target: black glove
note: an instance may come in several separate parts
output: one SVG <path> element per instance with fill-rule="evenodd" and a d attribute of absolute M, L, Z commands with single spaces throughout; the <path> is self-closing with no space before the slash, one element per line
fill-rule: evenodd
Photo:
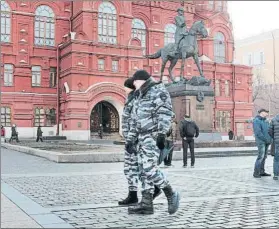
<path fill-rule="evenodd" d="M 172 130 L 170 130 L 169 132 L 168 130 L 167 137 L 168 137 L 172 134 Z"/>
<path fill-rule="evenodd" d="M 134 143 L 130 141 L 127 141 L 125 145 L 125 147 L 126 151 L 130 154 L 137 154 L 136 148 Z"/>
<path fill-rule="evenodd" d="M 157 146 L 160 150 L 164 149 L 165 145 L 165 141 L 166 137 L 165 134 L 158 134 L 157 141 Z"/>

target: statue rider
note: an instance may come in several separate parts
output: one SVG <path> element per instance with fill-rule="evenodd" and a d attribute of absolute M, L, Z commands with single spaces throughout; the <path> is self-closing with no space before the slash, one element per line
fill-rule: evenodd
<path fill-rule="evenodd" d="M 179 45 L 184 36 L 188 35 L 186 24 L 186 21 L 184 15 L 184 9 L 185 8 L 181 7 L 177 9 L 178 14 L 175 18 L 176 29 L 175 34 L 175 48 L 176 46 L 175 54 L 178 54 L 179 52 Z"/>

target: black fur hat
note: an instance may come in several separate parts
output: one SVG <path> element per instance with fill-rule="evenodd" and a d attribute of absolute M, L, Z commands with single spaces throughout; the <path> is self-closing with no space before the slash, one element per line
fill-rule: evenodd
<path fill-rule="evenodd" d="M 132 78 L 134 80 L 132 81 L 137 80 L 147 80 L 151 77 L 149 73 L 145 70 L 139 70 L 135 72 Z"/>
<path fill-rule="evenodd" d="M 132 78 L 129 78 L 125 80 L 124 85 L 124 86 L 133 90 L 135 90 L 135 86 L 133 85 L 133 81 L 129 80 Z"/>
<path fill-rule="evenodd" d="M 133 84 L 134 81 L 137 80 L 147 80 L 152 76 L 145 70 L 139 70 L 135 72 L 133 76 L 129 78 L 124 82 L 124 86 L 129 88 L 131 89 L 135 89 L 134 85 Z"/>

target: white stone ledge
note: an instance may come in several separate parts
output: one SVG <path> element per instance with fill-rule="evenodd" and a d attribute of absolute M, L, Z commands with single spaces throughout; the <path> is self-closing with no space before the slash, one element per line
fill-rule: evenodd
<path fill-rule="evenodd" d="M 7 149 L 13 150 L 36 156 L 44 158 L 57 163 L 105 163 L 124 162 L 124 151 L 120 150 L 119 152 L 96 152 L 88 151 L 90 152 L 72 153 L 68 153 L 66 154 L 58 152 L 36 149 L 24 146 L 14 145 L 7 143 L 2 143 L 1 146 Z M 235 148 L 231 148 L 229 151 L 228 148 L 197 148 L 195 154 L 196 158 L 217 157 L 247 156 L 252 156 L 257 154 L 257 149 L 254 147 L 237 147 Z M 180 151 L 174 151 L 173 160 L 183 160 L 183 153 Z"/>

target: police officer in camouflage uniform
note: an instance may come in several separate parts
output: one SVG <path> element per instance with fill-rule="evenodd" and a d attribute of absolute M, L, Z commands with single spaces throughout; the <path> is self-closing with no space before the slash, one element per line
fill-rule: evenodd
<path fill-rule="evenodd" d="M 141 202 L 136 206 L 128 208 L 129 214 L 154 214 L 153 202 L 154 185 L 157 185 L 166 195 L 168 202 L 168 210 L 169 214 L 173 214 L 178 210 L 180 197 L 178 192 L 173 190 L 165 176 L 160 170 L 157 164 L 160 152 L 165 146 L 166 135 L 169 131 L 171 127 L 171 122 L 173 114 L 170 96 L 165 87 L 161 82 L 157 82 L 144 70 L 139 70 L 128 80 L 130 85 L 134 85 L 136 89 L 135 98 L 131 115 L 131 123 L 125 146 L 127 152 L 132 153 L 137 140 L 137 148 L 139 168 L 139 176 L 141 180 L 143 189 Z"/>
<path fill-rule="evenodd" d="M 127 198 L 118 202 L 119 205 L 128 205 L 138 203 L 137 191 L 138 191 L 138 179 L 139 174 L 138 167 L 138 157 L 136 151 L 136 146 L 133 153 L 128 153 L 126 149 L 125 151 L 124 160 L 124 173 L 128 181 L 129 192 Z M 128 81 L 125 81 L 124 85 L 126 89 L 130 92 L 129 93 L 124 106 L 122 118 L 122 133 L 125 140 L 127 139 L 127 136 L 129 132 L 131 117 L 131 113 L 133 106 L 134 99 L 135 89 L 134 85 L 130 85 L 129 86 Z M 155 191 L 153 196 L 153 200 L 154 199 L 161 194 L 161 190 L 156 186 L 155 187 Z"/>

